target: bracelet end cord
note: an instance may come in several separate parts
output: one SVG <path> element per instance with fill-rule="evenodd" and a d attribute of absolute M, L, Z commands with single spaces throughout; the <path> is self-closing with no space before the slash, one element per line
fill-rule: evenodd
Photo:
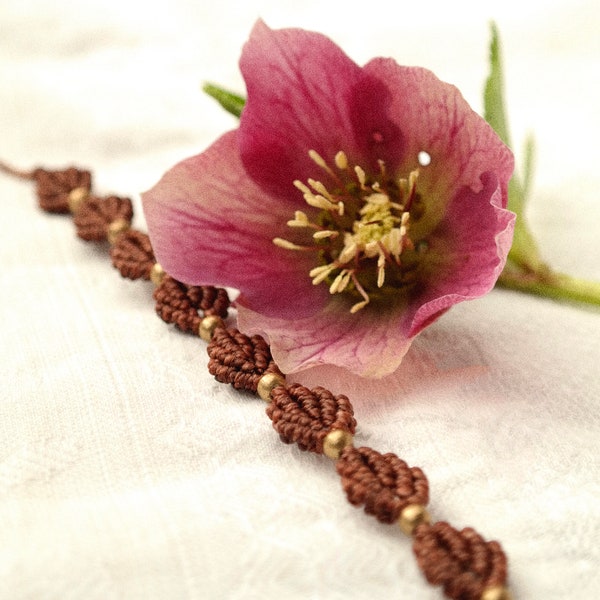
<path fill-rule="evenodd" d="M 167 274 L 156 260 L 148 235 L 131 227 L 133 209 L 131 199 L 114 196 L 101 197 L 92 193 L 92 175 L 90 171 L 72 166 L 62 170 L 35 169 L 24 172 L 0 161 L 0 173 L 35 183 L 39 207 L 45 212 L 72 215 L 78 237 L 85 241 L 108 242 L 113 265 L 124 278 L 151 280 L 154 284 L 155 309 L 161 319 L 183 331 L 199 336 L 208 343 L 208 370 L 216 379 L 246 393 L 257 395 L 267 403 L 266 412 L 282 441 L 287 444 L 297 443 L 300 449 L 325 455 L 333 461 L 348 501 L 384 523 L 397 524 L 400 530 L 412 539 L 413 553 L 424 576 L 430 584 L 442 587 L 445 596 L 454 600 L 513 600 L 507 585 L 507 558 L 499 542 L 486 540 L 472 528 L 456 529 L 444 521 L 433 522 L 426 507 L 429 500 L 429 482 L 420 467 L 412 467 L 393 453 L 382 454 L 370 448 L 353 446 L 356 422 L 352 405 L 346 396 L 334 394 L 322 387 L 309 389 L 299 384 L 287 385 L 284 375 L 273 360 L 268 343 L 259 335 L 247 336 L 226 323 L 230 302 L 226 289 L 210 286 L 191 286 L 176 280 Z"/>

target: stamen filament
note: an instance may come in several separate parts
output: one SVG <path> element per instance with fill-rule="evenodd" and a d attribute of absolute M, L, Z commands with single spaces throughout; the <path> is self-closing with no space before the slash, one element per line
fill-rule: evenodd
<path fill-rule="evenodd" d="M 405 204 L 405 210 L 409 211 L 416 196 L 416 187 L 417 179 L 419 174 L 419 170 L 417 169 L 412 171 L 409 175 L 408 182 L 408 196 L 407 200 Z"/>
<path fill-rule="evenodd" d="M 310 192 L 305 194 L 304 193 L 304 198 L 307 203 L 311 206 L 325 210 L 329 211 L 338 209 L 336 205 L 332 203 L 323 196 L 319 195 L 315 195 Z"/>
<path fill-rule="evenodd" d="M 348 160 L 347 156 L 344 151 L 340 151 L 336 154 L 335 159 L 335 163 L 338 169 L 342 170 L 346 170 L 348 167 Z"/>
<path fill-rule="evenodd" d="M 308 274 L 313 277 L 312 281 L 313 285 L 317 285 L 324 281 L 328 277 L 331 272 L 337 268 L 335 264 L 327 264 L 329 265 L 324 265 L 311 270 Z"/>
<path fill-rule="evenodd" d="M 382 252 L 379 256 L 377 265 L 378 269 L 377 285 L 380 289 L 383 285 L 385 280 L 385 269 L 386 255 Z"/>
<path fill-rule="evenodd" d="M 307 193 L 311 193 L 310 188 L 303 183 L 303 182 L 299 180 L 295 180 L 293 183 L 295 187 L 301 191 L 305 194 Z"/>
<path fill-rule="evenodd" d="M 351 244 L 346 244 L 342 251 L 338 257 L 338 262 L 342 264 L 348 263 L 351 260 L 357 255 L 358 249 L 358 245 L 354 242 L 349 243 Z"/>
<path fill-rule="evenodd" d="M 299 245 L 289 241 L 282 238 L 277 237 L 272 239 L 272 243 L 277 246 L 284 249 L 288 250 L 305 251 L 316 251 L 321 250 L 321 246 L 313 246 Z"/>
<path fill-rule="evenodd" d="M 314 226 L 310 222 L 307 216 L 304 212 L 300 211 L 295 211 L 295 216 L 293 220 L 286 221 L 289 227 L 309 227 Z"/>
<path fill-rule="evenodd" d="M 312 148 L 308 153 L 310 158 L 320 167 L 333 177 L 335 178 L 336 176 L 332 170 L 327 164 L 325 160 Z"/>
<path fill-rule="evenodd" d="M 357 177 L 362 189 L 365 190 L 367 189 L 365 184 L 366 182 L 366 174 L 365 172 L 360 166 L 356 165 L 354 169 Z"/>
<path fill-rule="evenodd" d="M 342 150 L 337 153 L 331 166 L 314 150 L 309 150 L 309 157 L 334 180 L 329 188 L 320 180 L 309 178 L 306 183 L 296 180 L 293 185 L 302 192 L 306 204 L 321 211 L 312 221 L 304 211 L 295 210 L 294 218 L 287 222 L 289 227 L 311 229 L 314 246 L 297 244 L 282 238 L 272 240 L 279 247 L 292 250 L 310 250 L 318 252 L 318 260 L 322 263 L 309 271 L 314 286 L 327 281 L 331 295 L 349 290 L 363 299 L 351 306 L 350 312 L 355 314 L 371 302 L 369 294 L 386 286 L 386 280 L 391 279 L 390 286 L 403 285 L 407 280 L 407 267 L 400 258 L 404 250 L 414 250 L 414 243 L 409 236 L 410 222 L 410 207 L 418 196 L 416 188 L 419 170 L 415 169 L 405 178 L 390 180 L 384 160 L 378 160 L 379 171 L 368 175 L 361 166 L 349 164 L 348 157 Z M 394 272 L 391 277 L 387 268 L 400 269 L 400 274 Z"/>
<path fill-rule="evenodd" d="M 334 203 L 334 199 L 329 192 L 323 183 L 317 180 L 309 179 L 308 182 L 311 187 L 320 194 L 325 197 L 331 202 Z"/>
<path fill-rule="evenodd" d="M 350 310 L 350 313 L 354 314 L 366 306 L 370 302 L 370 298 L 358 280 L 354 272 L 351 272 L 351 277 L 354 284 L 357 290 L 364 299 L 364 300 L 353 305 Z"/>
<path fill-rule="evenodd" d="M 352 275 L 352 271 L 348 270 L 342 270 L 337 276 L 332 283 L 329 289 L 331 294 L 340 293 L 344 291 L 348 284 Z"/>
<path fill-rule="evenodd" d="M 318 231 L 313 234 L 313 238 L 316 240 L 331 238 L 334 238 L 339 236 L 339 232 L 338 231 L 328 230 L 320 230 L 322 231 Z"/>

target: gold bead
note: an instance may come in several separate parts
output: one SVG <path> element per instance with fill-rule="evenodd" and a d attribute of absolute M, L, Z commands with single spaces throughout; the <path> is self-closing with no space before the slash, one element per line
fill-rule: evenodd
<path fill-rule="evenodd" d="M 323 441 L 323 453 L 329 458 L 333 460 L 338 460 L 343 450 L 347 447 L 352 445 L 353 441 L 353 435 L 347 431 L 338 429 L 334 429 L 326 435 Z"/>
<path fill-rule="evenodd" d="M 271 392 L 277 387 L 285 385 L 285 379 L 281 374 L 270 372 L 262 376 L 259 380 L 257 386 L 257 392 L 260 398 L 267 402 L 271 402 Z"/>
<path fill-rule="evenodd" d="M 110 244 L 113 245 L 115 244 L 120 234 L 126 231 L 130 228 L 130 222 L 125 219 L 120 218 L 110 223 L 107 229 L 107 238 Z"/>
<path fill-rule="evenodd" d="M 153 284 L 157 287 L 161 284 L 166 274 L 166 273 L 160 263 L 156 262 L 153 265 L 150 271 L 150 279 Z"/>
<path fill-rule="evenodd" d="M 198 333 L 200 337 L 206 342 L 210 342 L 213 336 L 215 331 L 220 327 L 225 327 L 223 320 L 219 317 L 215 315 L 210 315 L 205 317 L 201 320 Z"/>
<path fill-rule="evenodd" d="M 417 526 L 424 523 L 430 523 L 431 519 L 430 515 L 425 506 L 418 504 L 412 504 L 405 507 L 401 512 L 398 523 L 402 532 L 409 536 L 412 536 Z"/>
<path fill-rule="evenodd" d="M 512 600 L 513 596 L 507 588 L 503 586 L 495 586 L 484 590 L 480 600 Z"/>
<path fill-rule="evenodd" d="M 72 189 L 68 196 L 68 206 L 71 213 L 74 214 L 78 211 L 83 202 L 89 197 L 89 190 L 85 187 L 79 187 Z"/>

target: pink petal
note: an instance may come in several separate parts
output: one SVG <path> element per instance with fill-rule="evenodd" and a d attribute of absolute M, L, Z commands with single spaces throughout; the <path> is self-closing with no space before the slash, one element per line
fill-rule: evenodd
<path fill-rule="evenodd" d="M 491 290 L 504 266 L 511 242 L 515 218 L 514 214 L 495 206 L 502 196 L 494 175 L 486 174 L 482 178 L 485 187 L 477 194 L 464 187 L 453 199 L 445 220 L 434 235 L 430 237 L 429 258 L 425 268 L 431 272 L 422 275 L 422 291 L 412 297 L 402 309 L 404 313 L 396 318 L 398 336 L 409 341 L 441 316 L 456 303 L 480 297 Z"/>
<path fill-rule="evenodd" d="M 394 310 L 384 319 L 377 312 L 364 310 L 357 314 L 350 314 L 347 304 L 335 298 L 324 310 L 308 318 L 291 320 L 264 316 L 240 306 L 238 310 L 238 321 L 240 329 L 249 333 L 257 333 L 269 340 L 274 359 L 284 373 L 297 373 L 309 368 L 322 365 L 333 365 L 343 367 L 362 377 L 381 377 L 396 371 L 410 345 L 410 339 L 403 335 L 401 323 L 404 318 L 401 310 Z"/>
<path fill-rule="evenodd" d="M 166 271 L 177 279 L 189 284 L 207 284 L 229 286 L 239 289 L 248 306 L 258 307 L 263 312 L 292 318 L 312 313 L 327 295 L 327 290 L 312 285 L 308 273 L 313 265 L 314 257 L 276 247 L 271 239 L 287 231 L 286 222 L 291 216 L 288 208 L 261 190 L 246 174 L 239 157 L 236 131 L 224 135 L 203 153 L 180 163 L 166 173 L 156 186 L 143 195 L 143 203 L 151 240 L 159 261 Z"/>
<path fill-rule="evenodd" d="M 505 208 L 507 200 L 507 183 L 512 173 L 514 165 L 512 154 L 486 122 L 472 110 L 457 88 L 440 80 L 428 70 L 416 67 L 404 67 L 389 59 L 375 59 L 364 66 L 365 72 L 386 82 L 390 89 L 395 90 L 388 115 L 398 126 L 405 140 L 404 161 L 399 172 L 404 175 L 419 166 L 418 156 L 421 151 L 427 152 L 431 160 L 430 165 L 420 168 L 419 191 L 427 198 L 428 214 L 443 218 L 449 198 L 462 186 L 468 186 L 476 192 L 482 188 L 480 176 L 487 171 L 497 174 L 502 193 L 497 205 Z"/>
<path fill-rule="evenodd" d="M 347 57 L 340 48 L 323 35 L 298 29 L 271 30 L 260 20 L 255 26 L 242 54 L 240 67 L 246 82 L 248 99 L 242 115 L 240 129 L 240 147 L 246 169 L 254 179 L 273 193 L 281 195 L 285 201 L 303 198 L 290 187 L 295 178 L 305 181 L 310 177 L 319 179 L 323 173 L 308 156 L 308 151 L 314 149 L 329 162 L 341 148 L 351 156 L 361 152 L 354 142 L 354 126 L 349 107 L 356 86 L 362 77 L 360 67 Z"/>
<path fill-rule="evenodd" d="M 428 239 L 427 261 L 424 265 L 429 272 L 423 275 L 424 289 L 411 303 L 407 310 L 405 323 L 409 325 L 406 335 L 413 337 L 454 304 L 479 297 L 491 290 L 504 266 L 511 243 L 515 218 L 514 214 L 498 206 L 502 199 L 502 190 L 494 174 L 486 173 L 481 176 L 482 188 L 478 193 L 466 187 L 459 190 L 449 204 L 444 220 Z"/>

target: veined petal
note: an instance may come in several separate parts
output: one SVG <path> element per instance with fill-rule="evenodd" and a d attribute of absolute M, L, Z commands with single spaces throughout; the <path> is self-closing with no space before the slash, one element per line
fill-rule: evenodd
<path fill-rule="evenodd" d="M 287 208 L 255 184 L 247 175 L 240 161 L 236 131 L 224 135 L 202 154 L 183 161 L 166 173 L 156 186 L 142 196 L 150 236 L 157 259 L 168 273 L 187 284 L 208 284 L 234 287 L 240 290 L 247 304 L 266 314 L 286 315 L 292 317 L 309 314 L 327 299 L 327 292 L 312 285 L 307 273 L 314 265 L 314 259 L 299 252 L 291 253 L 274 245 L 272 239 L 285 230 L 289 212 Z"/>
<path fill-rule="evenodd" d="M 283 372 L 290 374 L 298 373 L 310 368 L 322 365 L 333 365 L 345 368 L 360 377 L 380 378 L 396 371 L 411 344 L 411 339 L 402 333 L 405 316 L 400 306 L 388 312 L 384 318 L 375 311 L 361 311 L 360 318 L 349 312 L 347 302 L 336 298 L 323 310 L 309 318 L 289 320 L 261 315 L 243 306 L 238 306 L 238 323 L 244 332 L 261 334 L 270 342 L 273 358 Z"/>
<path fill-rule="evenodd" d="M 289 190 L 290 202 L 302 199 L 290 189 L 294 180 L 307 181 L 310 177 L 321 176 L 319 169 L 308 155 L 308 150 L 314 150 L 331 163 L 338 151 L 343 150 L 352 158 L 360 151 L 355 143 L 354 128 L 349 107 L 357 84 L 362 77 L 360 68 L 332 41 L 320 34 L 297 29 L 272 30 L 259 20 L 243 50 L 240 66 L 248 90 L 248 100 L 241 117 L 240 130 L 240 147 L 244 164 L 249 174 L 264 187 L 281 196 Z"/>
<path fill-rule="evenodd" d="M 481 176 L 482 189 L 477 193 L 466 187 L 461 188 L 450 202 L 443 221 L 429 239 L 428 257 L 424 264 L 423 289 L 412 301 L 406 312 L 407 335 L 413 337 L 456 303 L 480 297 L 492 289 L 505 264 L 512 239 L 515 217 L 513 213 L 499 207 L 502 200 L 502 191 L 496 175 L 486 172 Z"/>
<path fill-rule="evenodd" d="M 485 120 L 474 112 L 456 87 L 441 81 L 429 70 L 417 67 L 403 67 L 392 60 L 379 58 L 371 61 L 364 68 L 365 72 L 386 82 L 389 88 L 395 90 L 388 111 L 389 118 L 396 123 L 403 137 L 404 145 L 400 167 L 402 172 L 409 172 L 418 167 L 420 171 L 418 187 L 422 196 L 427 198 L 427 213 L 420 223 L 412 223 L 412 234 L 418 238 L 423 228 L 432 228 L 444 216 L 449 201 L 460 187 L 469 186 L 475 193 L 482 189 L 481 175 L 486 172 L 494 172 L 498 178 L 501 194 L 495 201 L 498 206 L 505 207 L 507 202 L 507 187 L 514 165 L 513 155 Z M 430 159 L 428 165 L 419 165 L 419 152 L 426 152 Z"/>

